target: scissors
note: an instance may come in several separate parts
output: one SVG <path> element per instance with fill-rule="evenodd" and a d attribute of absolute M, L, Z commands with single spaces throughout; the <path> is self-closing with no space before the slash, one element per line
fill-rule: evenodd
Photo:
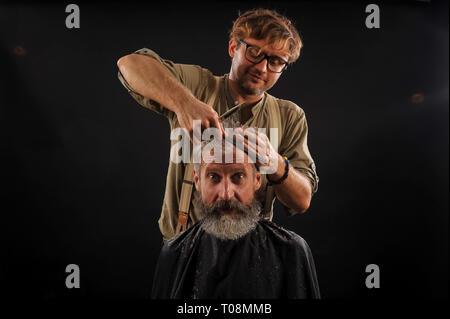
<path fill-rule="evenodd" d="M 226 136 L 225 139 L 226 142 L 231 143 L 237 148 L 244 152 L 251 158 L 256 158 L 262 163 L 264 164 L 268 164 L 268 162 L 256 153 L 256 157 L 255 156 L 255 152 L 252 152 L 254 151 L 248 149 L 245 145 L 237 144 L 237 143 L 233 137 Z M 221 121 L 227 118 L 228 118 L 237 111 L 240 110 L 243 105 L 245 105 L 245 101 L 233 107 L 219 116 L 219 120 Z"/>

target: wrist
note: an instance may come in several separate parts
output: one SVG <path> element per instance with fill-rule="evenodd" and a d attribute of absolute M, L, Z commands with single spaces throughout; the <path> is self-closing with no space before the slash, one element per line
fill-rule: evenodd
<path fill-rule="evenodd" d="M 285 170 L 285 164 L 286 166 L 285 159 L 279 154 L 278 153 L 277 159 L 278 163 L 276 172 L 275 172 L 272 174 L 268 174 L 268 178 L 269 176 L 271 180 L 277 180 L 281 178 L 284 174 Z"/>
<path fill-rule="evenodd" d="M 276 174 L 267 175 L 268 186 L 269 185 L 278 185 L 284 182 L 285 179 L 287 179 L 289 172 L 290 167 L 288 158 L 287 157 L 283 157 L 285 158 L 282 158 L 284 162 L 284 165 L 278 165 L 283 167 L 283 173 L 281 177 L 279 178 L 274 179 L 273 177 L 269 177 L 274 175 Z"/>

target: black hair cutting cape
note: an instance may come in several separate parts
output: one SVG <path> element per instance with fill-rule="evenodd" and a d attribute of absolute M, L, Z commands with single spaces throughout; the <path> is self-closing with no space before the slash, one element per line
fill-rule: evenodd
<path fill-rule="evenodd" d="M 201 221 L 182 233 L 164 243 L 156 266 L 152 291 L 152 298 L 161 299 L 175 298 L 180 299 L 263 299 L 286 298 L 320 298 L 319 288 L 313 258 L 309 247 L 305 240 L 295 233 L 284 229 L 268 221 L 260 220 L 257 224 L 256 228 L 238 240 L 221 240 L 205 232 L 201 227 Z"/>

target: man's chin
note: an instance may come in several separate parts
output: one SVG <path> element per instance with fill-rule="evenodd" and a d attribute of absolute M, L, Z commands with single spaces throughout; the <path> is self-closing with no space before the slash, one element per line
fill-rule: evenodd
<path fill-rule="evenodd" d="M 202 222 L 202 229 L 207 233 L 213 236 L 222 240 L 236 240 L 244 236 L 250 232 L 255 229 L 257 222 L 260 218 L 242 218 L 242 216 L 237 215 L 233 216 L 228 214 L 221 214 L 219 218 L 214 219 L 208 218 L 204 218 Z"/>
<path fill-rule="evenodd" d="M 229 209 L 224 209 L 218 210 L 214 213 L 208 214 L 203 218 L 202 225 L 202 229 L 209 234 L 223 240 L 236 240 L 244 236 L 256 228 L 257 223 L 260 218 L 259 214 L 260 210 L 260 206 L 256 202 L 253 207 L 246 210 L 242 210 L 237 208 Z"/>
<path fill-rule="evenodd" d="M 260 218 L 261 205 L 255 198 L 250 205 L 244 205 L 238 202 L 225 203 L 223 202 L 217 202 L 207 206 L 203 202 L 200 195 L 197 192 L 195 196 L 196 205 L 199 209 L 202 221 L 201 228 L 207 233 L 223 240 L 235 240 L 242 237 L 251 231 L 254 230 Z"/>
<path fill-rule="evenodd" d="M 246 83 L 243 87 L 245 92 L 249 95 L 259 95 L 265 92 L 265 90 L 258 85 L 254 85 L 254 83 Z"/>
<path fill-rule="evenodd" d="M 250 78 L 247 78 L 243 81 L 241 83 L 241 87 L 246 94 L 251 95 L 259 95 L 265 92 L 263 84 L 259 81 L 256 82 L 249 77 Z"/>

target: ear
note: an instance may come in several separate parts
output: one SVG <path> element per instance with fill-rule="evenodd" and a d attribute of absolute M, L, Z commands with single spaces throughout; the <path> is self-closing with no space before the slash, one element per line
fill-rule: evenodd
<path fill-rule="evenodd" d="M 229 47 L 228 48 L 229 54 L 231 58 L 234 58 L 235 50 L 236 52 L 237 41 L 233 38 L 234 39 L 230 39 L 229 43 Z"/>
<path fill-rule="evenodd" d="M 262 177 L 260 172 L 258 171 L 256 171 L 255 176 L 255 181 L 254 183 L 255 191 L 259 189 L 261 187 L 262 181 Z"/>
<path fill-rule="evenodd" d="M 194 180 L 194 184 L 197 191 L 200 191 L 200 179 L 198 174 L 197 176 L 197 173 L 195 169 L 193 170 Z"/>

